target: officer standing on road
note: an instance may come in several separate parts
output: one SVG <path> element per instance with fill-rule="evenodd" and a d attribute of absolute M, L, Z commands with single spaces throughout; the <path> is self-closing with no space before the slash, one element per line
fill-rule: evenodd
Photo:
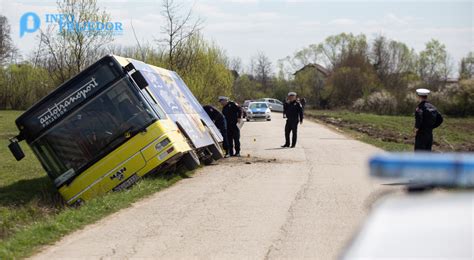
<path fill-rule="evenodd" d="M 442 124 L 443 118 L 439 112 L 437 111 L 436 107 L 427 101 L 427 97 L 430 92 L 428 89 L 417 89 L 416 91 L 418 98 L 420 102 L 417 107 L 415 113 L 415 148 L 414 146 L 415 151 L 432 151 L 433 135 L 432 129 L 436 128 Z"/>
<path fill-rule="evenodd" d="M 242 114 L 242 110 L 235 102 L 229 101 L 228 97 L 219 96 L 219 101 L 223 107 L 222 112 L 226 120 L 227 124 L 228 149 L 226 155 L 240 157 L 240 130 L 238 125 L 241 121 Z M 235 154 L 234 151 L 234 146 L 235 148 Z"/>
<path fill-rule="evenodd" d="M 223 145 L 224 149 L 226 152 L 226 156 L 228 156 L 228 143 L 227 130 L 227 126 L 225 118 L 223 114 L 216 108 L 210 105 L 208 105 L 203 106 L 203 107 L 206 112 L 219 130 L 223 138 Z"/>
<path fill-rule="evenodd" d="M 306 104 L 306 99 L 305 98 L 301 98 L 300 101 L 301 104 L 304 111 Z"/>
<path fill-rule="evenodd" d="M 290 141 L 289 136 L 292 131 L 292 139 L 291 148 L 295 147 L 297 139 L 297 131 L 298 123 L 303 124 L 303 109 L 300 103 L 296 99 L 297 94 L 294 92 L 288 92 L 288 101 L 285 105 L 284 112 L 284 117 L 286 116 L 287 119 L 285 127 L 285 144 L 281 147 L 290 147 Z"/>

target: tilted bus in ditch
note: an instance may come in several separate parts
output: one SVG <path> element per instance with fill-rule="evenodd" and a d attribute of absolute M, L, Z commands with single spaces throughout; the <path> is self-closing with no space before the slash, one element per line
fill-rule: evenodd
<path fill-rule="evenodd" d="M 222 137 L 216 127 L 181 78 L 174 72 L 146 64 L 135 60 L 111 55 L 104 57 L 59 87 L 30 108 L 15 121 L 20 133 L 12 139 L 9 147 L 17 160 L 21 160 L 25 156 L 17 142 L 25 140 L 32 149 L 50 178 L 68 204 L 76 204 L 112 190 L 119 190 L 129 187 L 145 174 L 165 168 L 181 161 L 189 170 L 198 167 L 201 161 L 217 160 L 223 157 L 221 146 Z"/>

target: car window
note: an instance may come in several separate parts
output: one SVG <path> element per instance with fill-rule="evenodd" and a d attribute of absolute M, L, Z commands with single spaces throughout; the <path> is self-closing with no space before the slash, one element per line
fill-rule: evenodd
<path fill-rule="evenodd" d="M 251 103 L 249 107 L 250 109 L 263 108 L 267 108 L 267 104 L 265 103 Z"/>
<path fill-rule="evenodd" d="M 280 105 L 282 105 L 284 104 L 280 101 L 279 100 L 275 100 L 276 103 Z"/>
<path fill-rule="evenodd" d="M 273 103 L 275 103 L 274 100 L 270 99 L 269 98 L 268 102 Z"/>

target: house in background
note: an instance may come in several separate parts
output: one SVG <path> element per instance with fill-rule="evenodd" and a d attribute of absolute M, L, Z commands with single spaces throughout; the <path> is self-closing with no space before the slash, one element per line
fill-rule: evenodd
<path fill-rule="evenodd" d="M 326 101 L 322 94 L 327 79 L 330 75 L 330 71 L 321 65 L 319 64 L 312 63 L 306 65 L 294 73 L 295 90 L 301 98 L 305 98 L 308 105 L 315 107 L 322 108 L 326 107 Z"/>
<path fill-rule="evenodd" d="M 327 78 L 330 74 L 329 70 L 328 70 L 320 64 L 311 63 L 306 65 L 305 66 L 298 70 L 294 73 L 293 74 L 295 77 L 296 78 L 298 74 L 303 74 L 308 71 L 312 71 L 317 72 L 317 74 L 323 78 Z"/>

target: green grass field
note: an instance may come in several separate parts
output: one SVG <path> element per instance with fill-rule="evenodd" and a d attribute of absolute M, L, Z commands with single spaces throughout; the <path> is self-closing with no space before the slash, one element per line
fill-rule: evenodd
<path fill-rule="evenodd" d="M 135 201 L 171 185 L 182 178 L 185 174 L 174 174 L 163 176 L 151 176 L 140 181 L 130 189 L 122 192 L 110 193 L 103 197 L 89 201 L 79 208 L 66 207 L 60 196 L 55 189 L 40 164 L 24 141 L 21 145 L 27 156 L 21 161 L 17 162 L 8 150 L 8 138 L 18 134 L 14 122 L 21 112 L 15 111 L 0 111 L 0 154 L 1 158 L 0 167 L 0 259 L 9 259 L 20 258 L 31 255 L 39 247 L 56 241 L 64 235 L 96 221 L 120 209 L 128 206 Z"/>
<path fill-rule="evenodd" d="M 360 140 L 374 145 L 388 151 L 413 151 L 414 135 L 413 129 L 414 125 L 414 117 L 408 116 L 386 116 L 346 111 L 308 110 L 304 112 L 308 118 L 316 120 L 337 128 Z M 434 143 L 433 150 L 438 151 L 446 152 L 453 151 L 474 151 L 474 118 L 452 118 L 444 116 L 444 124 L 434 131 Z"/>

